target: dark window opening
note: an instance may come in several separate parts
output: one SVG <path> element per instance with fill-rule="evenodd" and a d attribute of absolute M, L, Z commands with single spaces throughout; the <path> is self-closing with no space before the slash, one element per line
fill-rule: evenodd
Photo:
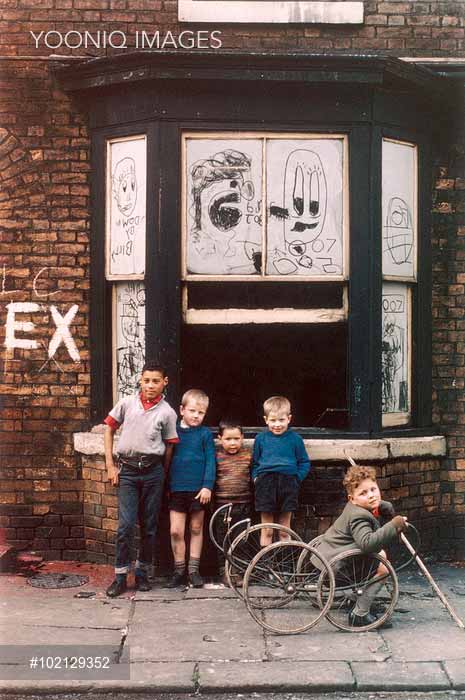
<path fill-rule="evenodd" d="M 269 396 L 279 394 L 287 396 L 291 401 L 294 426 L 347 429 L 347 323 L 328 323 L 324 324 L 214 325 L 183 324 L 181 339 L 181 391 L 194 387 L 204 389 L 211 399 L 207 417 L 207 425 L 217 425 L 220 419 L 227 416 L 235 417 L 245 426 L 263 426 L 262 403 Z"/>
<path fill-rule="evenodd" d="M 251 309 L 289 308 L 302 309 L 342 308 L 344 283 L 318 283 L 304 284 L 297 282 L 262 282 L 258 283 L 238 282 L 205 282 L 187 284 L 188 298 L 188 307 L 198 309 L 244 308 Z"/>

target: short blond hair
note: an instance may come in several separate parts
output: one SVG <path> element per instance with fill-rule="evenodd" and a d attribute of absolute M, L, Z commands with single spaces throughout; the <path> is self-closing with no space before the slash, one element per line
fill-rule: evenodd
<path fill-rule="evenodd" d="M 351 466 L 347 471 L 343 480 L 343 484 L 348 495 L 351 495 L 360 484 L 366 479 L 370 479 L 376 482 L 376 471 L 374 467 L 366 466 L 360 466 Z"/>
<path fill-rule="evenodd" d="M 289 415 L 291 414 L 291 406 L 290 402 L 286 397 L 282 396 L 273 396 L 264 401 L 263 408 L 264 414 L 267 418 L 270 412 L 275 412 L 277 413 L 284 412 Z"/>
<path fill-rule="evenodd" d="M 197 389 L 190 389 L 185 392 L 182 397 L 181 404 L 184 408 L 187 403 L 191 401 L 205 404 L 208 408 L 209 398 L 204 391 Z"/>

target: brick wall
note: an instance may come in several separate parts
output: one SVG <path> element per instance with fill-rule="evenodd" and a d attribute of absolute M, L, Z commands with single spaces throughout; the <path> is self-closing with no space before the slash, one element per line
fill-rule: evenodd
<path fill-rule="evenodd" d="M 397 512 L 406 515 L 421 533 L 422 550 L 427 553 L 437 550 L 454 552 L 461 545 L 462 531 L 458 525 L 455 530 L 451 529 L 449 516 L 450 494 L 444 491 L 441 481 L 443 473 L 440 459 L 423 459 L 393 460 L 377 465 L 380 486 L 384 498 L 393 502 Z M 83 456 L 84 504 L 84 534 L 88 560 L 100 563 L 114 563 L 114 543 L 118 520 L 117 513 L 117 490 L 107 482 L 103 458 L 95 456 Z M 300 500 L 300 506 L 292 525 L 304 540 L 309 541 L 326 530 L 341 511 L 346 501 L 340 485 L 348 463 L 321 463 L 315 462 L 310 475 L 303 484 Z M 170 564 L 168 522 L 165 503 L 160 525 L 159 562 L 164 571 Z M 216 561 L 213 548 L 207 544 L 203 564 L 204 568 L 213 574 Z"/>
<path fill-rule="evenodd" d="M 89 270 L 89 144 L 86 119 L 50 76 L 51 54 L 79 56 L 103 54 L 103 50 L 36 47 L 29 32 L 122 31 L 130 38 L 137 30 L 179 32 L 176 0 L 0 0 L 0 220 L 1 248 L 0 269 L 1 417 L 0 448 L 0 523 L 12 543 L 34 548 L 50 557 L 83 557 L 84 539 L 90 556 L 106 556 L 111 551 L 115 501 L 99 479 L 84 470 L 73 452 L 72 433 L 89 428 L 89 340 L 88 336 Z M 463 220 L 464 170 L 458 146 L 448 147 L 438 164 L 438 188 L 433 224 L 435 248 L 434 345 L 435 359 L 435 421 L 447 427 L 451 449 L 444 473 L 444 498 L 459 514 L 463 512 L 463 447 L 465 439 L 463 401 L 464 322 L 463 309 L 465 226 Z M 363 26 L 219 26 L 224 49 L 345 53 L 364 52 L 406 56 L 465 57 L 465 15 L 463 2 L 378 2 L 370 0 L 365 4 L 365 21 Z M 33 303 L 41 306 L 28 313 L 17 314 L 16 321 L 34 323 L 33 331 L 16 331 L 17 337 L 36 340 L 37 349 L 5 349 L 5 318 L 9 303 Z M 69 329 L 81 360 L 75 362 L 62 341 L 51 359 L 47 351 L 56 329 L 50 309 L 53 305 L 63 318 L 75 304 L 78 308 Z M 102 532 L 103 519 L 108 523 L 108 539 L 93 538 L 89 529 Z"/>

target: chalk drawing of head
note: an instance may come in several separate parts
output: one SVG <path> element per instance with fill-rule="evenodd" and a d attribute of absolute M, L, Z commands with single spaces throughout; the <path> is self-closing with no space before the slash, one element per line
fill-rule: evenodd
<path fill-rule="evenodd" d="M 413 246 L 413 229 L 411 213 L 407 204 L 404 200 L 397 196 L 391 198 L 388 205 L 388 209 L 385 226 L 385 240 L 384 245 L 389 252 L 394 263 L 398 265 L 409 262 Z"/>
<path fill-rule="evenodd" d="M 117 163 L 112 176 L 112 186 L 113 192 L 119 211 L 126 217 L 130 217 L 135 208 L 137 200 L 137 184 L 134 159 L 130 157 L 126 157 Z"/>
<path fill-rule="evenodd" d="M 322 232 L 326 216 L 327 202 L 327 187 L 326 178 L 321 159 L 317 153 L 304 149 L 298 149 L 290 153 L 286 161 L 284 177 L 283 207 L 275 206 L 270 206 L 270 216 L 283 219 L 284 243 L 292 255 L 298 256 L 306 253 L 307 245 L 316 239 Z"/>
<path fill-rule="evenodd" d="M 195 163 L 191 170 L 192 180 L 193 215 L 194 221 L 193 234 L 198 238 L 203 236 L 215 241 L 234 236 L 235 230 L 244 215 L 244 201 L 250 201 L 254 196 L 254 187 L 250 179 L 251 159 L 243 153 L 232 149 L 228 149 L 217 153 L 210 158 Z"/>

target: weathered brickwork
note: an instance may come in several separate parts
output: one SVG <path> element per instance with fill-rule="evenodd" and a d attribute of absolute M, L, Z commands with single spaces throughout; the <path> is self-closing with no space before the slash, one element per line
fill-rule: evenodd
<path fill-rule="evenodd" d="M 179 33 L 189 27 L 178 25 L 176 0 L 0 0 L 0 253 L 1 402 L 0 463 L 0 525 L 11 543 L 32 548 L 51 558 L 88 558 L 95 561 L 111 561 L 116 523 L 116 491 L 102 481 L 102 464 L 75 455 L 71 435 L 89 428 L 90 359 L 88 317 L 89 295 L 89 142 L 86 118 L 54 81 L 49 68 L 57 62 L 50 54 L 73 57 L 78 67 L 78 57 L 101 55 L 107 51 L 90 46 L 74 50 L 35 43 L 29 32 L 123 32 L 130 42 L 136 31 Z M 463 450 L 465 443 L 464 383 L 465 379 L 465 222 L 464 217 L 465 183 L 463 145 L 452 144 L 438 156 L 432 231 L 434 250 L 433 320 L 434 324 L 434 420 L 439 429 L 445 428 L 449 441 L 448 459 L 416 472 L 415 462 L 401 463 L 406 472 L 389 474 L 390 463 L 384 466 L 387 490 L 417 523 L 427 517 L 433 533 L 439 514 L 456 513 L 454 537 L 465 533 L 465 464 Z M 365 20 L 362 26 L 294 25 L 290 26 L 210 25 L 208 30 L 219 29 L 224 50 L 300 51 L 330 53 L 373 53 L 406 57 L 465 57 L 465 6 L 462 0 L 446 2 L 395 2 L 365 1 Z M 329 490 L 319 489 L 309 494 L 308 505 L 318 507 L 309 529 L 319 531 L 330 521 L 340 494 L 340 467 Z M 10 307 L 17 324 L 32 323 L 34 327 L 16 326 L 15 337 L 35 341 L 37 348 L 7 348 L 4 342 L 8 304 L 35 304 L 31 307 Z M 77 352 L 62 337 L 56 350 L 48 350 L 57 330 L 57 319 L 66 317 L 75 305 L 77 309 L 67 327 Z"/>

